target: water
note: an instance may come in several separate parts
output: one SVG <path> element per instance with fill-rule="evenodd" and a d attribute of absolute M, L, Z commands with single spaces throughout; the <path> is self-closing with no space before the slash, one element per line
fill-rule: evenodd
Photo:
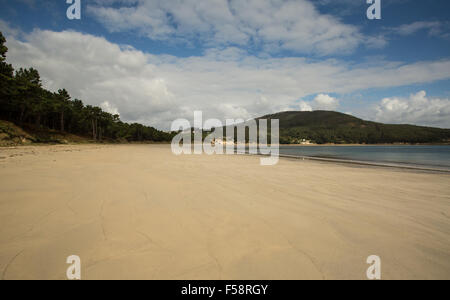
<path fill-rule="evenodd" d="M 280 154 L 299 156 L 326 158 L 349 160 L 377 163 L 398 165 L 433 168 L 450 170 L 450 146 L 280 146 Z"/>

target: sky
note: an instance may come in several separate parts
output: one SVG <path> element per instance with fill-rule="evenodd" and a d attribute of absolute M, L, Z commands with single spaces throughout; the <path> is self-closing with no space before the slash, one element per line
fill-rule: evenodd
<path fill-rule="evenodd" d="M 403 123 L 450 128 L 450 0 L 381 0 L 381 20 L 368 20 L 366 12 L 370 5 L 361 0 L 81 0 L 81 20 L 68 20 L 66 12 L 70 5 L 64 0 L 0 0 L 0 29 L 7 39 L 7 60 L 15 67 L 33 67 L 39 70 L 45 87 L 54 91 L 65 87 L 73 97 L 112 113 L 118 113 L 125 122 L 137 122 L 167 130 L 175 119 L 182 118 L 193 120 L 194 111 L 201 110 L 205 118 L 230 119 L 249 119 L 285 110 L 335 110 L 365 119 L 387 123 Z"/>

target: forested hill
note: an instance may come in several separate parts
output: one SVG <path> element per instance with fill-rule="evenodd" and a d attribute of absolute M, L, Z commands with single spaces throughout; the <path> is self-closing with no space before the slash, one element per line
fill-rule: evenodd
<path fill-rule="evenodd" d="M 280 119 L 280 143 L 285 144 L 293 144 L 301 142 L 304 139 L 320 144 L 328 143 L 345 144 L 353 143 L 358 144 L 401 143 L 450 143 L 450 129 L 444 129 L 407 125 L 390 125 L 367 121 L 346 114 L 329 111 L 299 112 L 297 111 L 288 111 L 262 117 L 260 119 Z"/>
<path fill-rule="evenodd" d="M 72 98 L 65 89 L 61 89 L 56 93 L 47 90 L 42 87 L 39 72 L 33 68 L 14 70 L 12 66 L 6 62 L 6 54 L 8 50 L 4 36 L 0 33 L 0 119 L 9 121 L 21 127 L 26 127 L 28 132 L 38 132 L 40 142 L 51 142 L 52 140 L 46 137 L 45 131 L 83 136 L 93 141 L 154 141 L 159 142 L 172 140 L 173 135 L 156 129 L 139 124 L 130 124 L 122 122 L 118 115 L 113 115 L 102 110 L 101 108 L 83 104 L 81 100 Z"/>

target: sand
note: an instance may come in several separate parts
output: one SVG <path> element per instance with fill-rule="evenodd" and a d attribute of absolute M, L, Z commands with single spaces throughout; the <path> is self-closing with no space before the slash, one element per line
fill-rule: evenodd
<path fill-rule="evenodd" d="M 381 259 L 383 279 L 450 279 L 450 175 L 309 161 L 282 159 L 277 166 L 260 166 L 258 156 L 173 156 L 168 145 L 86 145 L 82 146 L 49 146 L 0 149 L 0 279 L 66 279 L 66 257 L 77 254 L 81 259 L 83 279 L 366 279 L 367 256 L 378 255 Z"/>

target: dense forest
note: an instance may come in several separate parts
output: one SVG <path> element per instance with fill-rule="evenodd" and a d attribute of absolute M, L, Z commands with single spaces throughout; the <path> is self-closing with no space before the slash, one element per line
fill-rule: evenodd
<path fill-rule="evenodd" d="M 296 144 L 306 140 L 319 144 L 333 143 L 336 144 L 369 144 L 392 143 L 406 143 L 410 144 L 425 143 L 450 143 L 450 129 L 443 129 L 409 125 L 396 125 L 384 124 L 362 120 L 353 116 L 341 113 L 329 111 L 300 112 L 295 111 L 279 113 L 262 117 L 261 119 L 279 119 L 280 125 L 280 144 Z"/>
<path fill-rule="evenodd" d="M 15 123 L 21 127 L 28 128 L 36 132 L 43 132 L 51 130 L 88 137 L 95 141 L 123 141 L 128 142 L 151 141 L 159 142 L 172 140 L 173 134 L 160 131 L 152 127 L 148 127 L 140 124 L 130 124 L 122 122 L 118 115 L 113 115 L 104 111 L 98 107 L 83 104 L 81 100 L 72 98 L 64 88 L 55 93 L 47 90 L 42 87 L 41 79 L 38 71 L 33 68 L 14 70 L 12 66 L 6 62 L 6 54 L 8 50 L 5 44 L 6 40 L 0 31 L 0 119 Z M 45 138 L 41 138 L 40 142 L 46 142 Z"/>

